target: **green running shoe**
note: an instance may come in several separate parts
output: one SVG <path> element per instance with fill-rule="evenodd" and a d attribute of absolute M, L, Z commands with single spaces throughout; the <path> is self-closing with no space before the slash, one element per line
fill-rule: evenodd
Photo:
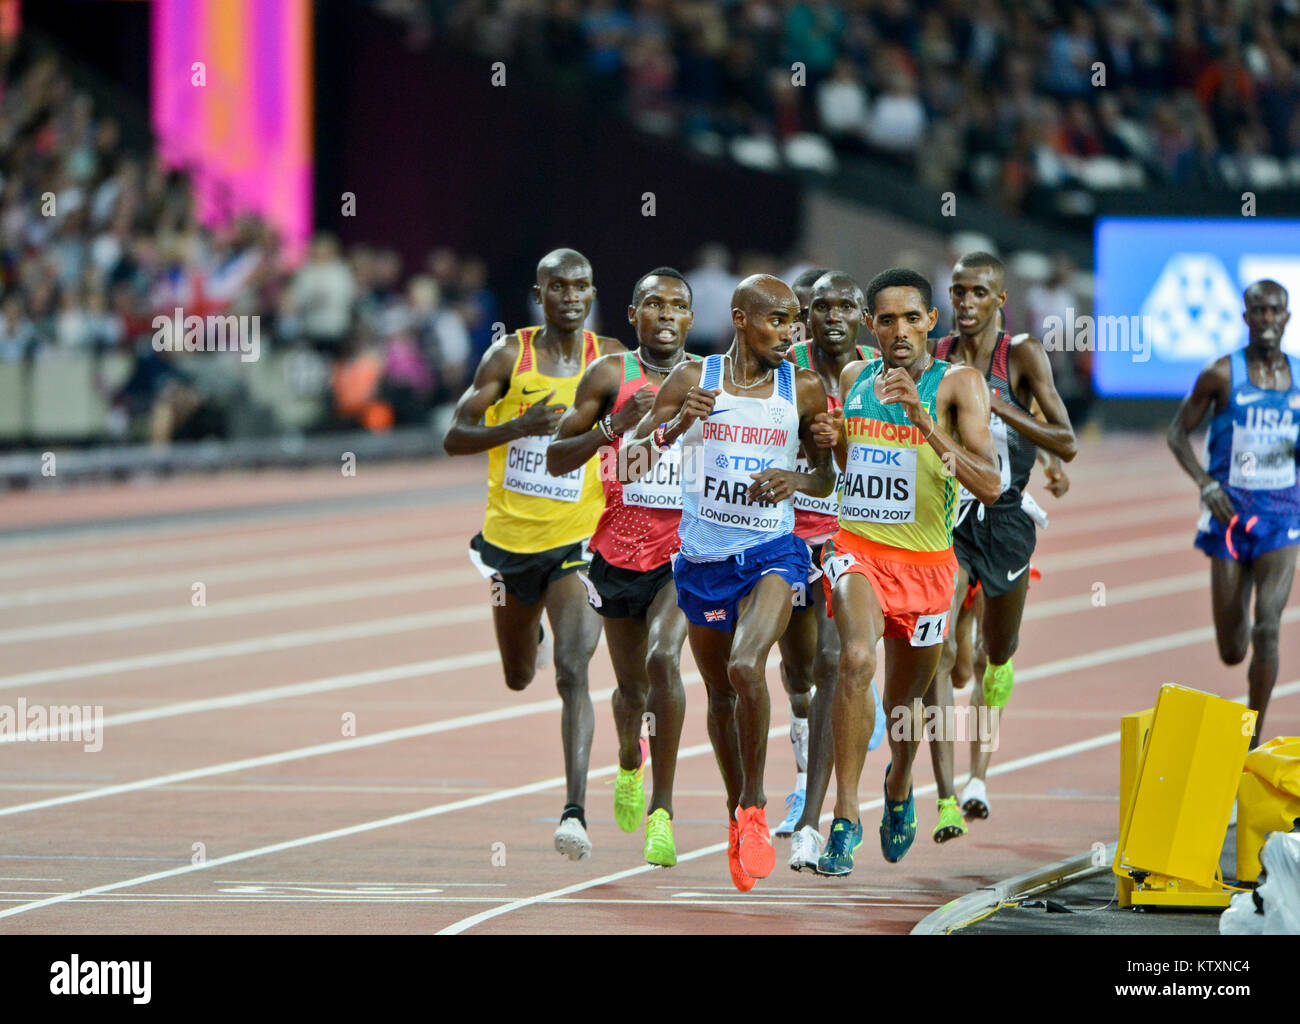
<path fill-rule="evenodd" d="M 630 834 L 639 828 L 645 812 L 644 769 L 648 745 L 643 737 L 640 741 L 642 758 L 640 766 L 633 770 L 625 770 L 620 766 L 616 772 L 614 802 L 614 814 L 616 822 L 622 831 Z"/>
<path fill-rule="evenodd" d="M 863 838 L 861 822 L 851 822 L 845 818 L 834 818 L 829 839 L 817 863 L 816 873 L 826 876 L 848 876 L 853 868 L 853 853 L 861 845 Z"/>
<path fill-rule="evenodd" d="M 884 812 L 879 830 L 882 853 L 887 862 L 894 863 L 900 861 L 910 849 L 916 835 L 916 816 L 912 789 L 910 786 L 907 799 L 899 804 L 890 801 L 886 784 L 884 796 L 885 803 Z M 888 775 L 891 766 L 887 766 L 886 779 Z"/>
<path fill-rule="evenodd" d="M 965 835 L 967 831 L 961 812 L 957 805 L 956 796 L 937 800 L 938 810 L 938 822 L 933 832 L 933 838 L 936 843 L 943 843 L 949 840 Z"/>
<path fill-rule="evenodd" d="M 677 862 L 672 824 L 667 811 L 661 808 L 654 811 L 648 818 L 646 822 L 645 858 L 648 863 L 663 867 L 673 867 Z"/>
<path fill-rule="evenodd" d="M 1000 709 L 1004 708 L 1008 702 L 1012 693 L 1014 682 L 1012 663 L 1009 659 L 1004 665 L 995 666 L 991 663 L 987 664 L 982 683 L 984 701 L 987 706 Z"/>

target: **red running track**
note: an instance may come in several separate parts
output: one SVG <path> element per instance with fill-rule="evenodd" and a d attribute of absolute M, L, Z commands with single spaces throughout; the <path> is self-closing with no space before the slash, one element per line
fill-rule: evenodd
<path fill-rule="evenodd" d="M 778 870 L 747 895 L 733 890 L 726 870 L 723 789 L 706 738 L 702 684 L 688 673 L 688 711 L 675 803 L 679 866 L 666 871 L 644 865 L 640 835 L 623 835 L 611 819 L 615 746 L 608 696 L 614 680 L 603 646 L 591 662 L 597 724 L 587 807 L 595 853 L 578 865 L 554 853 L 550 839 L 563 799 L 558 703 L 549 671 L 518 695 L 500 681 L 484 585 L 465 558 L 465 542 L 480 525 L 484 460 L 362 467 L 354 478 L 327 471 L 278 472 L 18 495 L 0 500 L 0 644 L 5 650 L 0 706 L 99 705 L 106 720 L 98 742 L 0 742 L 0 931 L 17 933 L 768 932 L 906 932 L 929 911 L 972 889 L 1115 839 L 1119 715 L 1152 705 L 1158 684 L 1172 680 L 1238 698 L 1246 672 L 1219 664 L 1210 628 L 1207 560 L 1190 546 L 1197 498 L 1158 438 L 1115 437 L 1085 446 L 1064 501 L 1037 493 L 1052 518 L 1035 559 L 1045 578 L 1033 588 L 1017 663 L 1017 683 L 989 784 L 993 816 L 943 847 L 928 839 L 935 817 L 928 755 L 917 759 L 918 840 L 901 865 L 878 858 L 873 834 L 887 749 L 871 753 L 864 776 L 866 839 L 851 879 L 830 881 L 786 870 L 787 840 L 777 840 Z M 1300 594 L 1284 619 L 1281 679 L 1266 731 L 1300 734 Z M 774 823 L 794 778 L 789 744 L 778 735 L 770 746 L 767 786 Z M 773 659 L 774 730 L 789 722 Z"/>

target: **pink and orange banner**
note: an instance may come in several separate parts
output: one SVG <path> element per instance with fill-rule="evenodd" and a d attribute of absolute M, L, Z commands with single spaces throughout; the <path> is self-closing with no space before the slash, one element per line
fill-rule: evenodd
<path fill-rule="evenodd" d="M 167 165 L 190 168 L 194 174 L 201 217 L 206 224 L 219 224 L 246 210 L 256 212 L 280 228 L 288 255 L 297 256 L 311 231 L 312 158 L 312 44 L 310 0 L 154 0 L 152 16 L 152 124 Z"/>

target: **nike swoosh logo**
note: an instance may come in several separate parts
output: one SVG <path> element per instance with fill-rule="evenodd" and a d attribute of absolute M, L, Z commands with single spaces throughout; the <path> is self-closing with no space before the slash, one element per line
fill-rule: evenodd
<path fill-rule="evenodd" d="M 1007 577 L 1008 581 L 1014 581 L 1028 569 L 1029 565 L 1028 564 L 1019 570 L 1013 573 L 1009 571 L 1007 573 Z"/>
<path fill-rule="evenodd" d="M 560 568 L 564 569 L 588 566 L 587 562 L 583 560 L 577 560 L 579 561 L 567 562 L 563 562 Z"/>
<path fill-rule="evenodd" d="M 522 389 L 522 393 L 526 395 L 538 393 L 541 393 L 547 390 L 547 389 L 540 387 L 531 389 L 526 387 Z"/>
<path fill-rule="evenodd" d="M 1247 405 L 1260 400 L 1264 398 L 1264 395 L 1256 393 L 1252 395 L 1239 394 L 1236 400 L 1238 405 Z"/>
<path fill-rule="evenodd" d="M 716 415 L 727 412 L 731 411 L 733 407 L 728 407 L 721 409 L 716 409 L 712 410 L 709 414 L 709 418 Z"/>

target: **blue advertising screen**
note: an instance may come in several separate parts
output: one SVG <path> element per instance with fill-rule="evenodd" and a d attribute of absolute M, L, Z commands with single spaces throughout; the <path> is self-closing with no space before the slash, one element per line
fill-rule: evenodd
<path fill-rule="evenodd" d="M 1183 397 L 1207 361 L 1246 345 L 1242 292 L 1253 281 L 1269 277 L 1289 289 L 1293 311 L 1300 302 L 1300 221 L 1258 220 L 1243 217 L 1230 220 L 1099 218 L 1096 225 L 1096 288 L 1092 345 L 1094 385 L 1099 395 L 1117 397 Z M 1300 357 L 1300 318 L 1294 318 L 1283 339 L 1283 350 Z M 1074 335 L 1086 344 L 1086 335 L 1077 327 Z M 1062 335 L 1068 345 L 1071 337 L 1068 323 Z"/>

